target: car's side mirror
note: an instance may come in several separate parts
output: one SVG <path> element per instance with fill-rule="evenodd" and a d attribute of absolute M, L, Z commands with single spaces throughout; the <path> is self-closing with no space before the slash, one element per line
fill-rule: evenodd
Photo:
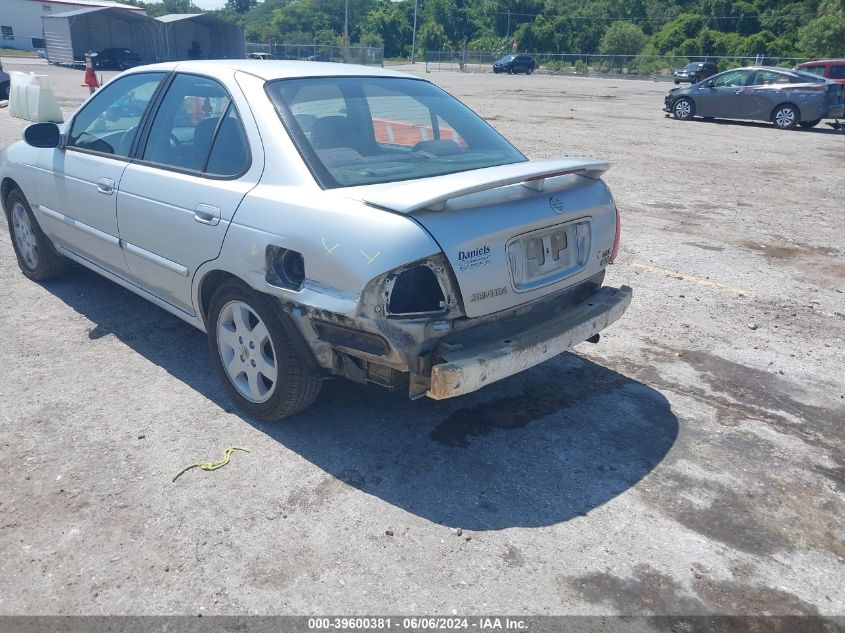
<path fill-rule="evenodd" d="M 24 130 L 24 139 L 26 143 L 34 147 L 41 148 L 54 148 L 59 146 L 61 138 L 59 127 L 54 123 L 44 122 L 30 125 Z"/>
<path fill-rule="evenodd" d="M 713 80 L 709 80 L 704 83 L 705 87 L 713 88 L 714 86 L 714 82 Z"/>

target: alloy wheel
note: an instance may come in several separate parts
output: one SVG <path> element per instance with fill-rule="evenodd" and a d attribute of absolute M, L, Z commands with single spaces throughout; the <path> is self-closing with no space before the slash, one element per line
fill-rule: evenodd
<path fill-rule="evenodd" d="M 232 384 L 244 398 L 255 403 L 265 402 L 273 395 L 278 375 L 277 358 L 268 329 L 255 310 L 242 301 L 229 301 L 220 311 L 216 326 L 218 351 L 225 371 Z"/>
<path fill-rule="evenodd" d="M 680 119 L 685 119 L 690 117 L 691 113 L 691 105 L 689 101 L 682 99 L 676 103 L 674 108 L 676 117 Z"/>
<path fill-rule="evenodd" d="M 788 128 L 794 125 L 796 117 L 794 111 L 790 108 L 780 108 L 775 115 L 775 122 L 778 127 L 784 128 Z"/>
<path fill-rule="evenodd" d="M 35 270 L 38 264 L 38 257 L 36 237 L 30 220 L 29 215 L 24 207 L 20 202 L 16 202 L 13 207 L 11 212 L 13 233 L 16 245 L 19 253 L 26 266 L 31 270 Z"/>

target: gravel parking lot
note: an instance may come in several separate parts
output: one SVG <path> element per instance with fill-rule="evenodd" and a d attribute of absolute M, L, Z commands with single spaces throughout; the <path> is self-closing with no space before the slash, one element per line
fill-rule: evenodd
<path fill-rule="evenodd" d="M 826 128 L 786 133 L 760 123 L 674 121 L 661 112 L 665 83 L 561 77 L 433 73 L 427 76 L 476 110 L 532 159 L 574 155 L 608 159 L 614 164 L 606 178 L 623 213 L 623 249 L 607 280 L 636 290 L 630 310 L 601 340 L 460 400 L 436 402 L 334 380 L 308 412 L 273 426 L 241 417 L 212 375 L 202 333 L 95 274 L 79 268 L 65 279 L 40 285 L 27 281 L 17 270 L 5 220 L 0 223 L 0 356 L 5 367 L 0 385 L 0 614 L 390 614 L 513 613 L 536 614 L 845 614 L 845 228 L 845 136 Z M 5 69 L 48 72 L 65 115 L 87 96 L 80 71 L 49 67 L 41 60 L 2 59 Z M 250 449 L 216 472 L 190 471 L 172 484 L 173 473 L 200 459 L 215 460 L 232 444 Z M 0 110 L 0 146 L 19 139 L 25 123 Z"/>

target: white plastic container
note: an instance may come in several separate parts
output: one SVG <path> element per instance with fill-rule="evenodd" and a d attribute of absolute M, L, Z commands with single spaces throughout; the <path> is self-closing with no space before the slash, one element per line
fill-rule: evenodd
<path fill-rule="evenodd" d="M 9 115 L 35 122 L 63 122 L 63 116 L 50 86 L 49 79 L 46 75 L 38 75 L 13 71 L 9 73 L 10 79 Z"/>

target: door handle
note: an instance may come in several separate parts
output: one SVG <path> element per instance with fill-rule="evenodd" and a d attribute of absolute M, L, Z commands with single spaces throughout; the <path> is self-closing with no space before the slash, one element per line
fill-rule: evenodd
<path fill-rule="evenodd" d="M 100 178 L 97 182 L 97 188 L 98 192 L 104 194 L 109 195 L 113 194 L 115 184 L 113 180 L 109 178 Z"/>
<path fill-rule="evenodd" d="M 194 217 L 197 222 L 213 226 L 218 224 L 220 221 L 221 213 L 219 208 L 215 206 L 206 204 L 199 204 L 195 206 Z"/>

